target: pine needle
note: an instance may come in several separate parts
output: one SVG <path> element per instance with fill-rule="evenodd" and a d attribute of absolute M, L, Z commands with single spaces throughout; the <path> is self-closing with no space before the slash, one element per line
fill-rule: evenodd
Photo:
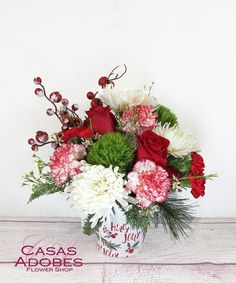
<path fill-rule="evenodd" d="M 197 206 L 187 203 L 188 199 L 182 198 L 178 198 L 175 193 L 170 193 L 166 201 L 158 204 L 159 211 L 157 212 L 158 222 L 162 224 L 165 230 L 170 233 L 171 237 L 174 239 L 179 239 L 181 236 L 188 237 L 187 230 L 192 230 L 190 224 L 197 218 L 193 215 L 194 213 L 194 208 Z"/>

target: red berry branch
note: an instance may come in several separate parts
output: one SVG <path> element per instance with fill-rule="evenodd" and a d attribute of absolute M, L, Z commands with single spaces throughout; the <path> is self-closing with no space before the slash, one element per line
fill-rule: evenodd
<path fill-rule="evenodd" d="M 82 121 L 76 112 L 79 108 L 77 104 L 73 104 L 70 110 L 69 106 L 69 102 L 67 98 L 62 98 L 62 95 L 57 91 L 52 92 L 49 96 L 46 93 L 45 87 L 43 86 L 41 77 L 37 77 L 33 80 L 35 84 L 41 86 L 36 88 L 34 92 L 39 97 L 44 97 L 52 104 L 54 109 L 50 108 L 46 109 L 46 113 L 49 117 L 54 115 L 58 118 L 62 125 L 62 130 L 65 130 L 72 126 L 81 126 Z M 31 146 L 31 150 L 37 151 L 39 147 L 43 146 L 47 144 L 51 144 L 54 148 L 56 145 L 55 141 L 48 141 L 48 134 L 43 131 L 38 131 L 36 134 L 35 139 L 31 138 L 27 141 Z M 58 103 L 62 104 L 58 110 Z"/>
<path fill-rule="evenodd" d="M 104 76 L 99 79 L 98 81 L 98 85 L 102 87 L 103 88 L 104 88 L 111 83 L 113 88 L 115 85 L 114 81 L 119 79 L 124 76 L 127 71 L 127 68 L 125 64 L 123 65 L 124 69 L 119 75 L 118 71 L 122 66 L 120 65 L 116 66 L 109 74 L 108 76 Z M 91 105 L 92 107 L 100 105 L 102 105 L 102 101 L 98 98 L 96 98 L 96 95 L 98 92 L 95 93 L 91 91 L 87 93 L 87 97 L 90 101 L 91 99 Z"/>
<path fill-rule="evenodd" d="M 48 97 L 47 93 L 40 77 L 34 78 L 34 84 L 41 86 L 36 88 L 34 92 L 39 97 L 44 97 L 52 104 L 53 108 L 48 108 L 45 113 L 49 116 L 55 115 L 62 124 L 61 130 L 65 131 L 71 127 L 82 127 L 83 122 L 80 118 L 76 112 L 79 108 L 78 104 L 73 104 L 69 109 L 69 103 L 68 99 L 62 97 L 62 95 L 57 91 L 52 92 Z M 55 149 L 60 141 L 48 141 L 49 137 L 47 133 L 43 131 L 37 131 L 35 138 L 30 138 L 27 142 L 30 144 L 33 151 L 37 151 L 39 147 L 43 146 L 47 144 L 51 144 Z M 103 88 L 110 84 L 114 87 L 114 81 L 120 79 L 127 72 L 127 68 L 125 64 L 123 64 L 124 69 L 119 75 L 119 71 L 122 66 L 121 65 L 117 66 L 110 72 L 108 76 L 104 76 L 99 79 L 98 84 Z M 103 105 L 102 100 L 96 97 L 98 91 L 96 92 L 89 91 L 87 94 L 87 98 L 91 101 L 91 107 L 101 106 Z M 84 122 L 84 125 L 88 124 L 89 127 L 91 127 L 91 122 L 87 117 Z M 56 106 L 61 103 L 60 107 Z"/>
<path fill-rule="evenodd" d="M 98 82 L 99 85 L 103 88 L 107 87 L 105 86 L 111 83 L 114 88 L 114 81 L 119 79 L 124 76 L 127 71 L 127 68 L 125 64 L 122 66 L 124 67 L 124 71 L 120 74 L 117 72 L 121 67 L 121 65 L 116 66 L 110 73 L 107 77 L 105 76 L 101 77 Z"/>

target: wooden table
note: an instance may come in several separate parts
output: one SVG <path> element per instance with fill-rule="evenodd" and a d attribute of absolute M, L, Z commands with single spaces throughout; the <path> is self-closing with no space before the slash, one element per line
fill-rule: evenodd
<path fill-rule="evenodd" d="M 198 223 L 194 224 L 194 230 L 188 238 L 175 243 L 170 240 L 161 227 L 157 229 L 149 229 L 143 249 L 140 254 L 133 257 L 125 258 L 113 258 L 101 255 L 96 249 L 95 238 L 83 235 L 78 219 L 70 218 L 52 218 L 6 219 L 0 219 L 0 283 L 74 283 L 80 282 L 89 283 L 93 282 L 98 283 L 102 282 L 121 283 L 135 282 L 156 283 L 162 282 L 187 283 L 236 282 L 236 219 L 201 219 Z M 26 268 L 22 266 L 15 267 L 15 263 L 21 254 L 21 249 L 24 243 L 32 243 L 37 241 L 40 238 L 42 242 L 37 245 L 44 245 L 67 246 L 73 244 L 77 246 L 78 256 L 82 258 L 83 262 L 83 266 L 75 268 L 71 271 L 57 272 L 38 272 L 26 271 Z"/>

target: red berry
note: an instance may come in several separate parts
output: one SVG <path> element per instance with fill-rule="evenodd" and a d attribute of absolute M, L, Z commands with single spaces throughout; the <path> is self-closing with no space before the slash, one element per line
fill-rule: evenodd
<path fill-rule="evenodd" d="M 105 88 L 108 83 L 109 83 L 109 79 L 106 77 L 101 77 L 98 82 L 99 85 L 103 88 Z"/>
<path fill-rule="evenodd" d="M 117 235 L 113 234 L 112 233 L 111 238 L 115 239 L 113 238 L 116 238 L 116 236 Z"/>
<path fill-rule="evenodd" d="M 72 108 L 73 111 L 77 111 L 79 108 L 78 104 L 73 104 L 71 108 Z"/>
<path fill-rule="evenodd" d="M 57 148 L 57 146 L 56 142 L 52 142 L 51 145 L 52 148 L 55 149 Z"/>
<path fill-rule="evenodd" d="M 46 112 L 48 116 L 52 116 L 54 114 L 54 110 L 50 108 L 49 109 L 48 108 Z"/>
<path fill-rule="evenodd" d="M 40 77 L 36 77 L 35 79 L 34 77 L 34 83 L 37 84 L 37 85 L 42 83 L 42 79 Z"/>
<path fill-rule="evenodd" d="M 47 142 L 48 138 L 48 134 L 45 132 L 41 131 L 37 131 L 36 136 L 35 138 L 37 142 L 42 143 L 43 143 Z"/>
<path fill-rule="evenodd" d="M 133 248 L 129 248 L 128 252 L 131 253 L 135 252 L 134 251 L 134 249 Z"/>
<path fill-rule="evenodd" d="M 35 144 L 31 146 L 31 149 L 34 151 L 38 151 L 38 146 L 39 145 Z"/>
<path fill-rule="evenodd" d="M 97 98 L 93 98 L 95 99 L 92 99 L 91 104 L 92 107 L 98 106 L 102 106 L 103 104 L 101 100 L 102 99 Z"/>
<path fill-rule="evenodd" d="M 57 91 L 56 91 L 50 94 L 50 100 L 54 102 L 55 103 L 59 103 L 62 99 L 62 95 Z"/>
<path fill-rule="evenodd" d="M 91 99 L 95 98 L 95 94 L 92 92 L 88 92 L 87 94 L 87 98 L 90 100 L 93 100 Z"/>
<path fill-rule="evenodd" d="M 89 127 L 90 126 L 90 122 L 89 118 L 86 118 L 84 121 L 84 126 Z"/>
<path fill-rule="evenodd" d="M 31 138 L 28 140 L 28 144 L 32 145 L 35 144 L 35 140 L 32 138 Z"/>
<path fill-rule="evenodd" d="M 73 120 L 76 124 L 81 125 L 82 124 L 82 120 L 78 117 L 74 117 Z"/>
<path fill-rule="evenodd" d="M 61 128 L 63 132 L 64 131 L 68 129 L 68 126 L 67 125 L 63 125 Z"/>
<path fill-rule="evenodd" d="M 68 106 L 69 102 L 68 99 L 62 99 L 62 103 L 64 106 Z"/>
<path fill-rule="evenodd" d="M 63 119 L 62 119 L 64 124 L 70 123 L 68 122 L 70 121 L 68 117 L 64 116 Z"/>
<path fill-rule="evenodd" d="M 34 91 L 37 96 L 40 97 L 44 96 L 44 93 L 42 89 L 40 88 L 36 88 L 35 91 Z"/>
<path fill-rule="evenodd" d="M 64 114 L 62 113 L 66 112 L 66 106 L 60 106 L 60 113 Z"/>

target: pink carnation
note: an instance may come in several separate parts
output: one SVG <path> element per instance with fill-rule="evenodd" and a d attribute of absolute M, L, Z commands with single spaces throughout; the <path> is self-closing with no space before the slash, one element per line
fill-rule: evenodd
<path fill-rule="evenodd" d="M 153 106 L 147 105 L 138 105 L 136 106 L 128 107 L 123 113 L 121 117 L 121 122 L 125 125 L 122 129 L 126 132 L 133 132 L 139 135 L 143 133 L 143 132 L 147 130 L 152 130 L 156 125 L 157 127 L 156 119 L 158 116 L 158 114 L 154 114 L 153 111 Z"/>
<path fill-rule="evenodd" d="M 136 198 L 140 206 L 145 208 L 149 206 L 156 201 L 160 203 L 166 200 L 171 184 L 168 174 L 162 167 L 157 165 L 153 162 L 147 159 L 145 160 L 136 162 L 133 168 L 133 171 L 128 174 L 128 181 L 126 187 L 134 193 L 136 194 Z"/>
<path fill-rule="evenodd" d="M 50 167 L 52 176 L 58 184 L 63 184 L 70 177 L 72 177 L 80 173 L 80 168 L 81 164 L 80 160 L 86 155 L 86 151 L 84 145 L 78 144 L 63 144 L 62 146 L 57 148 L 54 152 L 53 156 L 50 157 L 50 161 L 49 166 Z"/>

